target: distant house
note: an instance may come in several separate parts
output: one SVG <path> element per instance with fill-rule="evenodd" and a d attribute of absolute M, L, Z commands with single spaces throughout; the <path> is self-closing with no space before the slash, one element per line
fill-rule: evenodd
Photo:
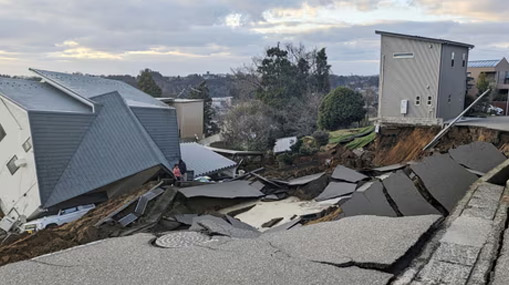
<path fill-rule="evenodd" d="M 76 75 L 32 69 L 41 78 L 42 82 L 16 79 L 0 79 L 0 207 L 4 214 L 13 219 L 33 218 L 45 212 L 82 204 L 103 201 L 116 194 L 139 186 L 161 170 L 168 172 L 180 157 L 176 110 L 125 83 L 91 76 Z"/>
<path fill-rule="evenodd" d="M 487 81 L 489 81 L 494 90 L 495 94 L 502 94 L 506 96 L 509 90 L 509 63 L 505 58 L 493 60 L 488 60 L 468 61 L 468 74 L 472 79 L 471 83 L 472 85 L 468 92 L 468 96 L 476 96 L 478 93 L 476 86 L 480 73 L 485 73 Z"/>
<path fill-rule="evenodd" d="M 378 114 L 380 123 L 421 124 L 439 124 L 456 116 L 464 110 L 467 81 L 467 66 L 469 50 L 475 46 L 469 44 L 440 39 L 428 38 L 380 31 L 376 31 L 381 37 L 380 82 L 379 109 Z"/>
<path fill-rule="evenodd" d="M 202 139 L 204 134 L 204 100 L 200 99 L 190 99 L 168 98 L 157 98 L 161 101 L 175 108 L 177 114 L 179 134 L 182 139 Z"/>

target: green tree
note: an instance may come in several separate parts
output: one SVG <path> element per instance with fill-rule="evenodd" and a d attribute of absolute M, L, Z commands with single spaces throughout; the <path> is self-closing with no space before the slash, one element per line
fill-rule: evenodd
<path fill-rule="evenodd" d="M 139 76 L 137 78 L 137 84 L 139 89 L 144 92 L 154 97 L 161 97 L 162 93 L 162 92 L 161 88 L 157 85 L 152 76 L 152 72 L 150 69 L 146 69 L 141 71 Z"/>
<path fill-rule="evenodd" d="M 313 73 L 314 89 L 317 92 L 321 94 L 326 94 L 330 92 L 330 80 L 329 82 L 331 64 L 330 66 L 327 61 L 327 57 L 325 48 L 321 48 L 314 56 L 315 60 L 315 69 Z"/>
<path fill-rule="evenodd" d="M 328 130 L 335 130 L 339 128 L 350 126 L 353 122 L 361 121 L 364 117 L 367 111 L 364 108 L 364 101 L 361 94 L 345 87 L 338 87 L 324 97 L 319 109 L 318 120 L 318 124 L 320 128 Z"/>
<path fill-rule="evenodd" d="M 192 89 L 188 97 L 190 99 L 199 99 L 204 100 L 204 131 L 207 136 L 217 133 L 219 129 L 217 125 L 214 121 L 215 111 L 212 107 L 212 99 L 210 96 L 208 87 L 206 81 L 202 81 L 198 87 Z"/>
<path fill-rule="evenodd" d="M 476 85 L 476 87 L 478 90 L 478 95 L 480 95 L 486 91 L 490 86 L 490 82 L 487 80 L 486 75 L 483 71 L 479 75 Z"/>

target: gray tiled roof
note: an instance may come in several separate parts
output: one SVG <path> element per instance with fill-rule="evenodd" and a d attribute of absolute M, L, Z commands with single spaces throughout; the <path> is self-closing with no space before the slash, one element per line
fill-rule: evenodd
<path fill-rule="evenodd" d="M 172 108 L 166 104 L 135 88 L 124 82 L 120 81 L 107 79 L 96 76 L 77 74 L 71 74 L 35 69 L 30 69 L 44 78 L 52 81 L 81 96 L 85 98 L 91 99 L 97 96 L 112 92 L 117 91 L 128 104 L 129 106 L 138 107 Z"/>
<path fill-rule="evenodd" d="M 469 61 L 468 63 L 468 67 L 473 68 L 485 68 L 496 67 L 501 60 L 499 59 L 495 60 L 483 60 Z"/>
<path fill-rule="evenodd" d="M 188 170 L 193 170 L 196 177 L 197 176 L 206 175 L 210 174 L 226 169 L 234 167 L 237 163 L 197 143 L 182 143 L 180 144 L 182 160 L 186 163 Z"/>
<path fill-rule="evenodd" d="M 38 81 L 18 79 L 0 78 L 0 94 L 19 106 L 26 110 L 65 112 L 72 112 L 91 113 L 91 108 L 56 89 L 47 84 Z"/>
<path fill-rule="evenodd" d="M 114 92 L 93 98 L 102 105 L 95 119 L 90 126 L 59 179 L 54 188 L 48 196 L 42 198 L 44 206 L 48 207 L 98 188 L 150 168 L 157 165 L 163 165 L 171 169 L 164 155 L 154 143 L 118 93 Z M 34 149 L 37 158 L 38 154 L 35 140 Z"/>

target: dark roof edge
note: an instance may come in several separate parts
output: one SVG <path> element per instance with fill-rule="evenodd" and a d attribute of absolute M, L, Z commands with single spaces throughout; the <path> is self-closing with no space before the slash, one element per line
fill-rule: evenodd
<path fill-rule="evenodd" d="M 405 38 L 424 41 L 434 42 L 448 45 L 452 45 L 466 47 L 470 49 L 474 48 L 474 45 L 469 44 L 465 43 L 447 40 L 434 38 L 422 37 L 420 36 L 403 34 L 391 32 L 376 30 L 375 31 L 376 34 L 384 35 L 396 37 Z"/>

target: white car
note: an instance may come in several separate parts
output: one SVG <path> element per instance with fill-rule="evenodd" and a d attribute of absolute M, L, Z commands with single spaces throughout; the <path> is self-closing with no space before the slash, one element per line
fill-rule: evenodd
<path fill-rule="evenodd" d="M 502 115 L 504 111 L 503 109 L 492 105 L 489 105 L 488 110 L 488 112 L 494 114 L 498 115 Z"/>
<path fill-rule="evenodd" d="M 86 213 L 95 208 L 95 204 L 86 204 L 88 205 L 83 205 L 60 210 L 57 215 L 46 216 L 26 223 L 22 225 L 22 231 L 33 232 L 41 230 L 46 228 L 60 226 L 66 223 L 74 221 L 80 218 L 86 214 Z"/>

